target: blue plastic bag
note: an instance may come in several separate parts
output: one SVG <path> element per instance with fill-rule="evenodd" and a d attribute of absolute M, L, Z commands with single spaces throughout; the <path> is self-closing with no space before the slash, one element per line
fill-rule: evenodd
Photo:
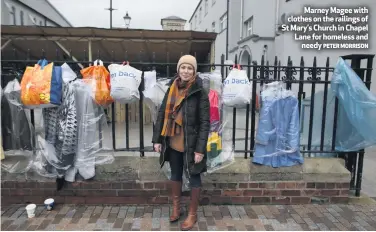
<path fill-rule="evenodd" d="M 341 58 L 337 62 L 331 82 L 331 90 L 338 99 L 339 103 L 338 112 L 338 119 L 336 137 L 336 150 L 341 151 L 357 151 L 371 146 L 376 145 L 376 96 L 368 90 L 364 83 L 351 67 Z"/>

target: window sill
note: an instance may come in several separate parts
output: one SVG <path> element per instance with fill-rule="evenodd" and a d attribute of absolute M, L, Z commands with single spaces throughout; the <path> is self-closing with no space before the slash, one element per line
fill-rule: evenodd
<path fill-rule="evenodd" d="M 254 34 L 252 34 L 238 41 L 237 44 L 240 44 L 248 41 L 252 39 L 253 38 L 258 37 Z"/>

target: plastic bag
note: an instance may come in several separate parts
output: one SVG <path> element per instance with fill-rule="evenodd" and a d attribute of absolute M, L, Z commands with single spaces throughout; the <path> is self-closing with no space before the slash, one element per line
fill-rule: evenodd
<path fill-rule="evenodd" d="M 168 87 L 165 82 L 165 80 L 157 80 L 155 71 L 151 71 L 147 72 L 144 72 L 145 88 L 143 92 L 145 105 L 146 104 L 151 112 L 152 120 L 155 123 L 157 119 L 157 113 L 160 107 Z"/>
<path fill-rule="evenodd" d="M 122 104 L 127 104 L 139 100 L 140 97 L 139 92 L 139 86 L 141 82 L 142 71 L 130 66 L 129 64 L 125 65 L 112 64 L 108 66 L 111 77 L 111 96 L 114 100 L 114 101 L 118 102 Z"/>
<path fill-rule="evenodd" d="M 83 78 L 87 83 L 91 84 L 92 89 L 94 98 L 97 104 L 103 107 L 107 106 L 113 102 L 113 100 L 110 94 L 111 85 L 110 80 L 110 74 L 107 70 L 103 65 L 103 62 L 100 60 L 96 60 L 95 62 L 94 60 L 94 65 L 81 70 L 81 74 Z M 98 64 L 99 61 L 99 66 Z"/>
<path fill-rule="evenodd" d="M 232 108 L 224 107 L 223 102 L 221 96 L 223 96 L 222 89 L 222 79 L 221 75 L 217 72 L 213 72 L 208 75 L 210 85 L 210 89 L 208 93 L 209 100 L 210 106 L 210 131 L 207 144 L 207 165 L 208 169 L 207 173 L 212 173 L 218 170 L 226 167 L 231 164 L 235 161 L 234 149 L 232 145 L 232 130 L 231 126 L 227 122 L 231 120 L 232 114 Z"/>
<path fill-rule="evenodd" d="M 351 67 L 341 58 L 339 58 L 334 71 L 331 82 L 331 91 L 338 99 L 339 104 L 336 142 L 336 150 L 343 151 L 358 151 L 376 144 L 376 124 L 375 120 L 376 116 L 376 96 L 370 92 L 364 83 Z"/>
<path fill-rule="evenodd" d="M 1 100 L 2 108 L 1 117 L 2 141 L 5 157 L 1 162 L 2 169 L 10 173 L 23 173 L 28 171 L 32 167 L 33 159 L 33 151 L 34 131 L 29 118 L 29 110 L 24 109 L 21 102 L 21 87 L 17 79 L 12 80 L 14 81 L 10 81 L 4 89 L 4 96 Z"/>
<path fill-rule="evenodd" d="M 47 177 L 65 177 L 66 181 L 74 182 L 78 172 L 84 179 L 92 179 L 95 175 L 95 166 L 97 165 L 113 163 L 114 157 L 111 147 L 111 141 L 103 134 L 107 127 L 106 115 L 103 108 L 96 103 L 93 97 L 93 90 L 91 81 L 95 82 L 95 79 L 80 80 L 75 78 L 73 72 L 67 68 L 66 73 L 69 82 L 64 84 L 63 104 L 56 109 L 44 109 L 43 116 L 44 131 L 37 135 L 37 144 L 36 157 L 34 161 L 34 168 L 39 175 Z"/>
<path fill-rule="evenodd" d="M 231 107 L 242 108 L 251 102 L 252 94 L 252 84 L 248 78 L 245 70 L 241 70 L 239 66 L 237 68 L 233 68 L 223 83 L 223 94 L 222 96 L 224 105 Z"/>
<path fill-rule="evenodd" d="M 26 68 L 21 81 L 21 100 L 24 106 L 28 108 L 38 108 L 55 107 L 61 104 L 62 84 L 61 67 L 53 65 L 55 63 L 49 63 L 45 60 L 41 60 L 33 67 L 28 66 Z"/>
<path fill-rule="evenodd" d="M 104 131 L 109 131 L 106 115 L 103 108 L 96 104 L 90 96 L 91 87 L 87 85 L 79 80 L 74 82 L 77 113 L 78 135 L 77 134 L 78 142 L 77 152 L 74 167 L 69 170 L 65 180 L 73 182 L 75 173 L 79 173 L 84 179 L 89 179 L 95 177 L 95 165 L 111 164 L 114 160 L 114 153 L 112 147 L 112 142 L 111 137 L 106 135 Z"/>
<path fill-rule="evenodd" d="M 186 169 L 184 168 L 183 170 L 182 191 L 189 191 L 191 189 L 190 186 L 189 178 L 187 178 L 188 174 Z M 169 179 L 171 178 L 171 168 L 169 162 L 165 162 L 163 167 L 162 170 L 166 177 Z"/>
<path fill-rule="evenodd" d="M 253 162 L 259 164 L 275 167 L 291 166 L 303 163 L 303 158 L 300 152 L 300 125 L 298 99 L 295 97 L 293 92 L 284 88 L 282 82 L 274 82 L 264 85 L 261 95 L 262 104 L 260 114 L 256 135 Z"/>
<path fill-rule="evenodd" d="M 204 86 L 204 87 L 207 91 L 212 90 L 216 91 L 219 95 L 222 94 L 222 76 L 219 70 L 216 70 L 212 72 L 198 73 L 198 76 L 203 80 Z"/>
<path fill-rule="evenodd" d="M 219 95 L 217 91 L 213 90 L 209 90 L 209 94 L 208 94 L 210 105 L 210 122 L 212 123 L 221 121 L 220 120 L 220 112 L 219 108 L 220 106 L 219 99 Z"/>

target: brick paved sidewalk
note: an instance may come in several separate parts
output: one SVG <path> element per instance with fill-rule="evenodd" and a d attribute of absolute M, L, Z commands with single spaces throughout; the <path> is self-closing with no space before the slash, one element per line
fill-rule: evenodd
<path fill-rule="evenodd" d="M 199 230 L 363 230 L 376 230 L 376 204 L 352 204 L 350 205 L 312 205 L 278 206 L 261 205 L 255 206 L 204 206 L 199 208 L 199 221 L 194 229 Z M 53 211 L 47 212 L 43 206 L 37 206 L 36 217 L 28 220 L 23 206 L 18 206 L 5 207 L 1 209 L 1 230 L 119 230 L 179 230 L 179 224 L 182 220 L 177 223 L 169 224 L 168 219 L 170 207 L 164 205 L 160 206 L 94 206 L 72 205 L 58 205 Z"/>

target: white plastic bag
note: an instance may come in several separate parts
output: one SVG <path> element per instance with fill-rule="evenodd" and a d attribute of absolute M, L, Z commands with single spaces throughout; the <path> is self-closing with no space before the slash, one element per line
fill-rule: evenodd
<path fill-rule="evenodd" d="M 131 103 L 138 100 L 140 97 L 138 88 L 141 82 L 142 71 L 130 66 L 129 64 L 126 65 L 112 64 L 108 66 L 111 77 L 111 96 L 115 102 L 118 102 L 122 104 L 126 104 Z"/>
<path fill-rule="evenodd" d="M 241 70 L 239 65 L 238 68 L 233 68 L 223 83 L 223 102 L 225 106 L 231 107 L 242 108 L 251 102 L 252 94 L 252 83 L 249 81 L 245 70 Z"/>
<path fill-rule="evenodd" d="M 157 81 L 156 75 L 156 71 L 147 71 L 149 72 L 144 72 L 145 90 L 143 91 L 144 99 L 145 104 L 149 107 L 152 117 L 153 122 L 155 123 L 157 118 L 157 113 L 162 102 L 165 94 L 168 88 L 168 86 L 164 85 L 161 81 Z"/>

